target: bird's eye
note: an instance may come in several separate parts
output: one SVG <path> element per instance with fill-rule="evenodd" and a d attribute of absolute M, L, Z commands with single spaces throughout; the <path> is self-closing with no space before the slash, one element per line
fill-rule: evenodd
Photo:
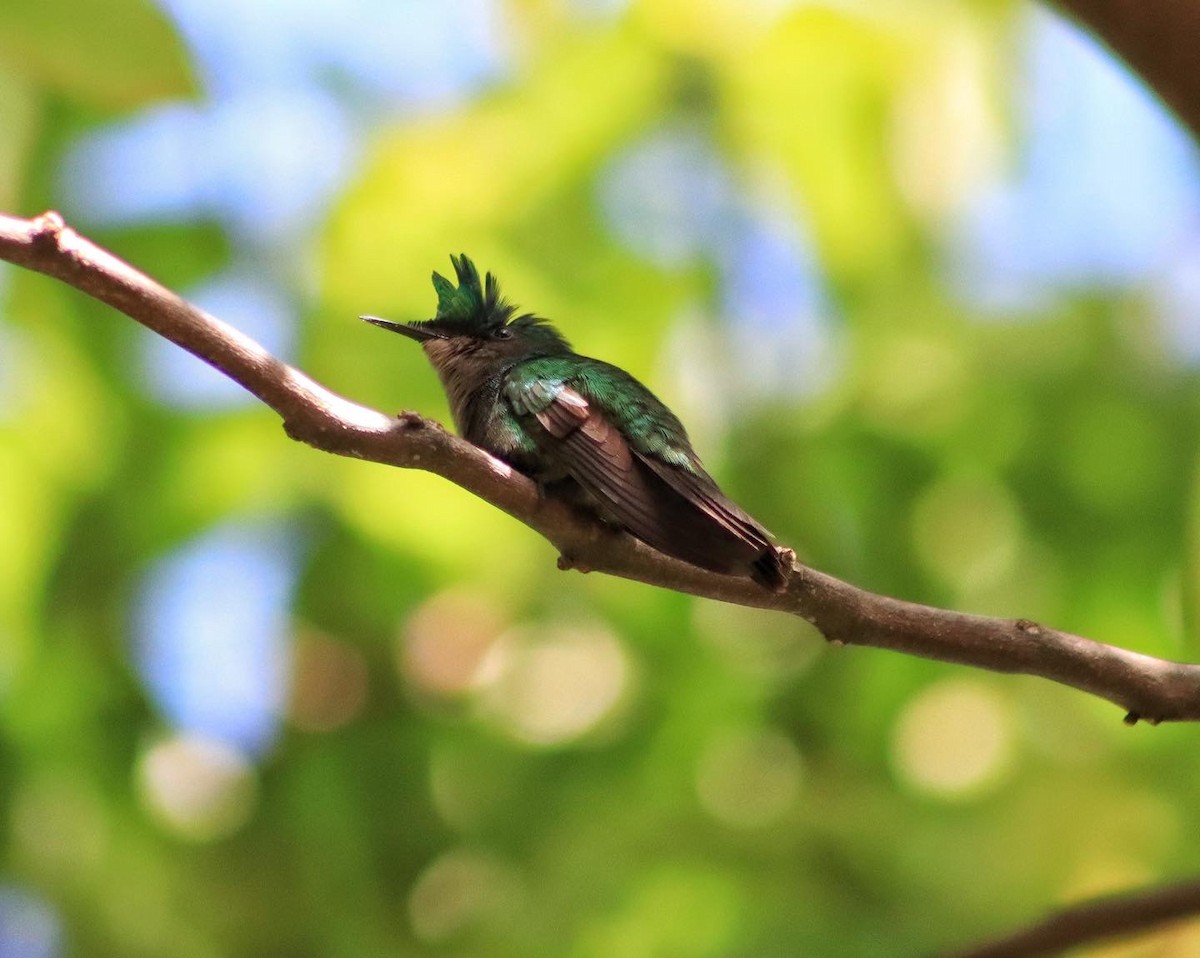
<path fill-rule="evenodd" d="M 493 333 L 494 338 L 499 339 L 509 339 L 512 335 L 511 329 L 506 326 L 499 326 Z"/>

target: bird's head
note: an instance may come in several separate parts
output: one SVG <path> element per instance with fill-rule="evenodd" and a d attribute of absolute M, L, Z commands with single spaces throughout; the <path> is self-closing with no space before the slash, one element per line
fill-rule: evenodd
<path fill-rule="evenodd" d="M 437 313 L 432 319 L 404 323 L 368 316 L 360 317 L 365 321 L 404 335 L 421 343 L 434 365 L 441 370 L 463 363 L 480 364 L 502 363 L 515 359 L 571 352 L 569 344 L 549 323 L 531 314 L 514 315 L 518 309 L 501 296 L 498 281 L 490 271 L 482 280 L 473 262 L 464 254 L 450 257 L 457 277 L 457 285 L 435 271 L 431 279 L 439 297 Z"/>

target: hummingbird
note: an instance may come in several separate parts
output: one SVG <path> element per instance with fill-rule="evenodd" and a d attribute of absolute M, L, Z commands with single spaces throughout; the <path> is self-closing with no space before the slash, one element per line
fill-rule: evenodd
<path fill-rule="evenodd" d="M 575 353 L 563 335 L 547 320 L 519 310 L 501 295 L 498 281 L 490 271 L 483 279 L 468 255 L 450 256 L 458 285 L 434 271 L 432 281 L 438 297 L 437 315 L 424 321 L 396 322 L 367 315 L 360 319 L 419 342 L 443 385 L 458 433 L 537 482 L 542 492 L 588 508 L 593 514 L 664 553 L 715 573 L 748 576 L 768 590 L 781 591 L 787 582 L 787 553 L 774 547 L 770 532 L 727 497 L 705 470 L 677 416 L 642 383 L 615 365 Z"/>

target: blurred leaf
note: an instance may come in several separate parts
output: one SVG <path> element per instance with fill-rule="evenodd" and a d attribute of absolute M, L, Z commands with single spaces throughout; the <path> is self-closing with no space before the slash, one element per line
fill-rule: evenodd
<path fill-rule="evenodd" d="M 153 223 L 124 228 L 108 234 L 97 231 L 93 238 L 108 249 L 119 252 L 120 257 L 168 288 L 184 291 L 213 275 L 229 263 L 232 254 L 230 239 L 221 227 L 214 223 L 190 222 L 185 224 Z"/>
<path fill-rule="evenodd" d="M 148 0 L 47 0 L 35 3 L 10 2 L 0 5 L 0 57 L 16 70 L 39 83 L 79 101 L 98 107 L 128 109 L 160 99 L 195 95 L 197 89 L 187 53 L 169 20 Z"/>
<path fill-rule="evenodd" d="M 615 34 L 602 34 L 561 44 L 535 63 L 518 88 L 505 91 L 462 113 L 396 129 L 377 146 L 361 180 L 351 191 L 331 227 L 324 253 L 338 269 L 329 271 L 326 292 L 330 302 L 351 313 L 365 301 L 382 305 L 427 298 L 428 263 L 443 264 L 448 253 L 463 250 L 505 276 L 507 258 L 496 252 L 493 229 L 553 195 L 652 112 L 663 69 L 646 50 Z"/>
<path fill-rule="evenodd" d="M 0 701 L 11 686 L 34 642 L 37 631 L 36 610 L 53 555 L 54 543 L 62 532 L 56 527 L 63 519 L 57 514 L 59 504 L 48 487 L 38 483 L 25 467 L 15 447 L 3 443 L 0 447 L 0 496 L 5 505 L 0 521 L 0 535 L 7 547 L 0 551 Z"/>
<path fill-rule="evenodd" d="M 794 209 L 808 214 L 822 258 L 834 272 L 854 274 L 865 265 L 895 256 L 906 230 L 884 147 L 891 97 L 906 54 L 916 56 L 870 17 L 808 4 L 796 9 L 753 50 L 744 52 L 731 66 L 729 115 L 747 154 L 772 166 L 776 164 L 793 187 Z M 802 121 L 782 121 L 783 117 L 803 117 Z"/>
<path fill-rule="evenodd" d="M 41 117 L 41 104 L 33 83 L 10 67 L 0 53 L 0 128 L 4 128 L 5 134 L 0 140 L 0 211 L 19 211 L 18 201 L 26 164 L 34 147 Z"/>

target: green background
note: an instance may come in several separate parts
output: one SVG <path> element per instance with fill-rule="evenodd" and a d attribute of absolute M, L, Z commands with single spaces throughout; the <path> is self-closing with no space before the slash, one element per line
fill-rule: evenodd
<path fill-rule="evenodd" d="M 137 358 L 149 331 L 51 280 L 10 268 L 0 271 L 4 405 L 0 415 L 0 865 L 11 940 L 50 941 L 49 954 L 147 956 L 397 955 L 532 956 L 920 955 L 994 934 L 1066 901 L 1188 875 L 1200 849 L 1195 727 L 1126 728 L 1114 706 L 1037 679 L 995 676 L 866 649 L 831 649 L 805 624 L 602 577 L 557 573 L 553 548 L 514 521 L 441 479 L 323 455 L 286 439 L 274 414 L 255 404 L 187 410 L 148 395 Z M 962 610 L 1027 617 L 1155 656 L 1196 659 L 1196 371 L 1176 353 L 1147 284 L 1086 281 L 992 311 L 965 295 L 952 267 L 953 214 L 992 169 L 1022 166 L 1015 51 L 1031 11 L 1004 3 L 881 5 L 881 13 L 822 7 L 649 0 L 609 19 L 534 0 L 504 7 L 516 50 L 510 75 L 450 108 L 373 121 L 352 172 L 315 223 L 289 236 L 269 268 L 292 306 L 295 363 L 332 389 L 373 407 L 448 417 L 436 380 L 417 349 L 356 323 L 358 313 L 421 319 L 434 308 L 428 273 L 461 249 L 498 274 L 515 301 L 555 320 L 580 350 L 627 366 L 677 410 L 724 487 L 812 565 L 872 590 Z M 135 0 L 0 4 L 0 210 L 27 216 L 55 207 L 89 235 L 183 294 L 241 256 L 236 236 L 215 217 L 91 224 L 63 203 L 55 170 L 75 139 L 171 100 L 206 97 L 187 46 L 161 11 Z M 287 594 L 287 694 L 271 746 L 252 756 L 176 727 L 137 667 L 138 595 L 160 564 L 215 528 L 279 528 L 295 574 Z M 826 375 L 768 324 L 749 331 L 721 314 L 717 266 L 703 249 L 668 261 L 619 240 L 599 209 L 596 181 L 629 144 L 665 128 L 709 142 L 741 190 L 803 225 L 824 287 Z M 1111 954 L 1185 954 L 1197 931 Z M 201 603 L 222 604 L 218 578 L 190 582 Z"/>

